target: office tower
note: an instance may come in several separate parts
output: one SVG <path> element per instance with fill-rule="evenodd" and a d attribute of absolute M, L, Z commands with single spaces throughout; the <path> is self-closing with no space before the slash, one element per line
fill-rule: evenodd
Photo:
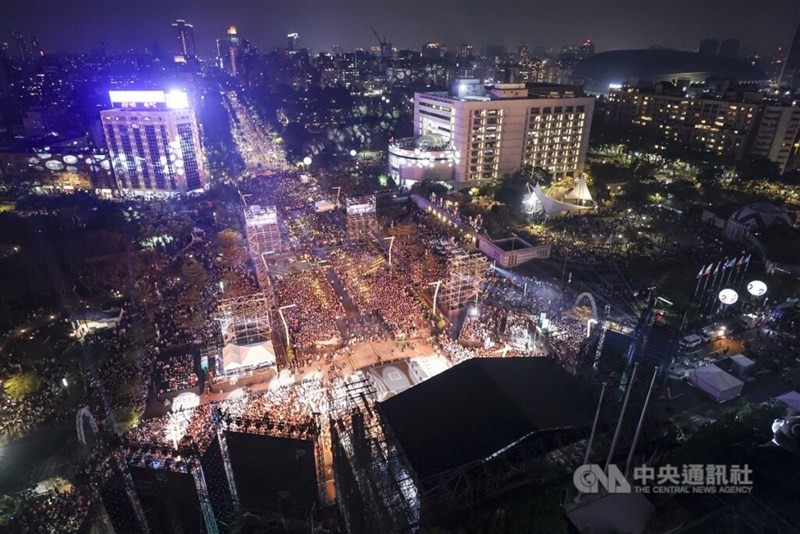
<path fill-rule="evenodd" d="M 589 57 L 595 54 L 595 46 L 591 39 L 586 39 L 581 45 L 578 50 L 577 55 L 578 59 L 584 59 Z"/>
<path fill-rule="evenodd" d="M 471 56 L 473 52 L 473 48 L 472 45 L 466 43 L 462 43 L 457 46 L 456 53 L 457 57 L 464 58 Z"/>
<path fill-rule="evenodd" d="M 120 189 L 127 194 L 180 193 L 202 189 L 206 182 L 206 176 L 202 155 L 198 127 L 194 111 L 190 106 L 187 94 L 182 91 L 109 91 L 112 109 L 101 111 L 101 119 L 113 166 Z"/>
<path fill-rule="evenodd" d="M 225 38 L 217 39 L 217 60 L 218 66 L 227 72 L 232 76 L 237 76 L 241 70 L 242 43 L 239 37 L 235 26 L 231 26 L 228 30 Z"/>
<path fill-rule="evenodd" d="M 444 49 L 441 43 L 433 42 L 423 44 L 422 49 L 422 57 L 434 59 L 442 57 Z"/>
<path fill-rule="evenodd" d="M 496 84 L 487 90 L 479 80 L 461 80 L 455 81 L 452 91 L 415 93 L 414 102 L 414 134 L 441 140 L 455 151 L 454 180 L 457 185 L 478 183 L 497 178 L 524 165 L 545 168 L 557 178 L 577 175 L 583 170 L 595 98 L 584 96 L 577 88 L 552 86 L 529 89 L 523 84 Z"/>
<path fill-rule="evenodd" d="M 731 38 L 730 39 L 726 39 L 721 42 L 719 50 L 719 56 L 729 58 L 736 58 L 738 55 L 740 44 L 740 40 Z"/>
<path fill-rule="evenodd" d="M 519 44 L 517 48 L 517 60 L 520 62 L 524 62 L 528 61 L 529 57 L 529 46 L 526 44 Z"/>
<path fill-rule="evenodd" d="M 703 39 L 700 43 L 698 51 L 700 54 L 713 55 L 717 55 L 718 45 L 718 40 L 711 38 L 706 38 L 708 39 Z"/>
<path fill-rule="evenodd" d="M 487 60 L 497 62 L 501 61 L 505 58 L 506 50 L 505 46 L 499 45 L 487 45 L 485 48 L 485 56 Z"/>
<path fill-rule="evenodd" d="M 31 56 L 27 43 L 23 35 L 19 32 L 15 32 L 11 34 L 16 47 L 16 51 L 19 59 L 23 62 L 25 62 L 29 60 Z"/>
<path fill-rule="evenodd" d="M 33 35 L 30 39 L 31 46 L 30 50 L 33 57 L 40 57 L 44 56 L 44 52 L 42 49 L 40 42 L 38 38 Z"/>
<path fill-rule="evenodd" d="M 297 42 L 299 35 L 297 32 L 287 34 L 287 48 L 289 52 L 295 52 L 297 49 Z"/>
<path fill-rule="evenodd" d="M 177 19 L 172 25 L 177 41 L 177 55 L 182 57 L 185 59 L 196 57 L 196 50 L 193 25 L 182 19 Z"/>
<path fill-rule="evenodd" d="M 796 89 L 800 88 L 800 24 L 798 24 L 794 37 L 790 45 L 779 80 L 779 86 L 787 88 Z"/>

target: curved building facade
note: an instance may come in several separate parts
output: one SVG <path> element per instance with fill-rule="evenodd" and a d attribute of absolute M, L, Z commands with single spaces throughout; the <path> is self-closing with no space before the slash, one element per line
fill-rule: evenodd
<path fill-rule="evenodd" d="M 653 49 L 643 50 L 619 50 L 600 53 L 592 56 L 580 62 L 573 73 L 573 83 L 582 84 L 586 93 L 597 94 L 606 94 L 611 89 L 630 83 L 668 81 L 680 86 L 682 81 L 688 83 L 701 83 L 714 79 L 728 79 L 743 83 L 767 84 L 769 78 L 763 71 L 742 60 L 738 59 L 684 51 Z"/>
<path fill-rule="evenodd" d="M 452 182 L 454 178 L 454 166 L 458 159 L 458 154 L 443 137 L 435 135 L 424 135 L 414 138 L 404 138 L 393 141 L 389 146 L 389 162 L 390 176 L 399 185 L 409 187 L 415 183 L 426 179 L 445 182 Z"/>

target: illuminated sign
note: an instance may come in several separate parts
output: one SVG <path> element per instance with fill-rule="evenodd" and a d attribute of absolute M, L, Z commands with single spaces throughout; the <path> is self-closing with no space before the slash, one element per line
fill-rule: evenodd
<path fill-rule="evenodd" d="M 747 290 L 752 296 L 759 297 L 765 294 L 767 290 L 767 285 L 762 281 L 758 280 L 754 280 L 747 284 Z"/>
<path fill-rule="evenodd" d="M 358 204 L 354 205 L 347 206 L 346 211 L 348 215 L 358 215 L 375 212 L 375 206 L 370 204 Z"/>
<path fill-rule="evenodd" d="M 735 304 L 738 300 L 738 293 L 732 289 L 728 288 L 721 290 L 718 296 L 720 302 L 726 305 L 730 305 Z"/>
<path fill-rule="evenodd" d="M 168 92 L 147 90 L 123 90 L 121 91 L 109 91 L 109 97 L 111 102 L 115 107 L 132 108 L 161 108 L 165 107 L 169 109 L 184 109 L 189 107 L 188 95 L 185 91 L 177 90 L 172 90 Z"/>

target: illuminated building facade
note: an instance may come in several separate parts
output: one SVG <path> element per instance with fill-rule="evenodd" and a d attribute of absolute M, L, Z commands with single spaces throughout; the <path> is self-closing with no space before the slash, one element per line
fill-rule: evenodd
<path fill-rule="evenodd" d="M 206 182 L 206 173 L 202 155 L 198 127 L 194 111 L 189 105 L 187 93 L 180 91 L 109 91 L 113 109 L 101 111 L 101 120 L 118 186 L 123 194 L 182 193 L 203 189 Z"/>
<path fill-rule="evenodd" d="M 416 136 L 433 135 L 443 138 L 454 150 L 454 185 L 458 187 L 483 183 L 500 177 L 525 165 L 544 168 L 557 179 L 577 175 L 583 171 L 595 98 L 585 96 L 577 89 L 570 87 L 541 87 L 530 89 L 524 84 L 496 84 L 487 90 L 479 80 L 457 80 L 451 92 L 415 93 L 414 132 Z"/>
<path fill-rule="evenodd" d="M 779 80 L 779 86 L 796 90 L 800 88 L 800 23 L 798 25 L 788 52 Z"/>
<path fill-rule="evenodd" d="M 232 76 L 237 76 L 241 71 L 241 58 L 243 50 L 241 39 L 239 37 L 235 26 L 231 26 L 228 30 L 225 38 L 217 39 L 217 66 L 225 71 Z"/>
<path fill-rule="evenodd" d="M 626 87 L 610 90 L 605 118 L 612 123 L 638 129 L 655 143 L 668 142 L 691 146 L 725 157 L 740 158 L 753 155 L 766 158 L 778 164 L 779 171 L 784 172 L 797 168 L 797 155 L 800 130 L 800 107 L 796 101 L 784 105 L 769 101 L 747 101 L 743 98 L 696 98 L 687 93 L 672 91 L 661 92 L 657 87 Z"/>

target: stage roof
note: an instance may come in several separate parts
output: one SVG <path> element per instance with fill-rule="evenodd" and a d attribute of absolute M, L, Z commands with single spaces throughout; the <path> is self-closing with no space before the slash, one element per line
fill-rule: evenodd
<path fill-rule="evenodd" d="M 415 471 L 422 477 L 431 476 L 477 460 L 486 459 L 529 434 L 567 428 L 590 427 L 595 406 L 586 390 L 581 388 L 574 377 L 549 358 L 475 358 L 462 363 L 381 403 L 383 413 Z"/>

